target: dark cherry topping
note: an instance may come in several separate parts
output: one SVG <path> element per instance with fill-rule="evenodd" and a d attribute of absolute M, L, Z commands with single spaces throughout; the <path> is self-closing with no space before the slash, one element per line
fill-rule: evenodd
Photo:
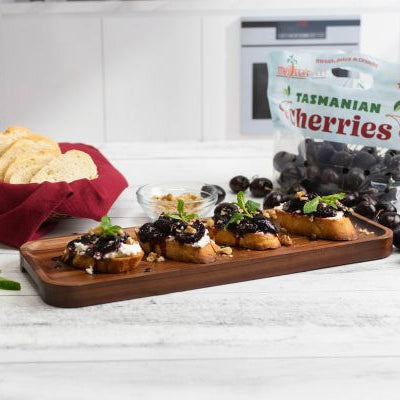
<path fill-rule="evenodd" d="M 257 213 L 251 217 L 246 217 L 237 223 L 231 223 L 227 228 L 228 230 L 237 234 L 237 235 L 242 236 L 247 233 L 254 233 L 258 232 L 275 234 L 279 231 L 277 229 L 271 220 L 264 216 L 259 209 Z M 220 229 L 225 229 L 229 221 L 234 214 L 240 210 L 235 204 L 227 203 L 223 203 L 216 207 L 214 214 L 214 224 Z"/>
<path fill-rule="evenodd" d="M 196 220 L 190 224 L 184 221 L 168 217 L 169 216 L 162 215 L 153 223 L 145 223 L 139 230 L 139 237 L 142 242 L 148 242 L 154 244 L 162 242 L 169 236 L 173 236 L 179 243 L 186 244 L 191 244 L 200 240 L 206 233 L 206 229 L 202 221 Z"/>
<path fill-rule="evenodd" d="M 76 243 L 82 242 L 84 245 L 90 245 L 95 243 L 98 238 L 96 235 L 93 235 L 87 234 L 71 241 L 67 244 L 67 247 L 69 251 L 74 251 L 76 247 Z"/>
<path fill-rule="evenodd" d="M 160 242 L 165 239 L 168 235 L 160 231 L 155 227 L 153 223 L 146 223 L 140 227 L 139 232 L 139 237 L 142 242 L 146 242 L 155 243 Z"/>
<path fill-rule="evenodd" d="M 296 197 L 284 203 L 282 207 L 283 211 L 292 213 L 303 214 L 303 208 L 305 203 L 319 196 L 315 193 L 311 193 L 307 195 L 296 195 Z M 317 210 L 311 213 L 307 214 L 308 215 L 317 217 L 322 218 L 335 217 L 339 211 L 343 212 L 345 216 L 349 215 L 349 210 L 347 207 L 340 203 L 336 206 L 339 207 L 336 209 L 322 202 L 320 202 L 317 207 Z"/>
<path fill-rule="evenodd" d="M 87 234 L 80 237 L 68 243 L 67 247 L 70 252 L 74 252 L 76 249 L 76 244 L 81 243 L 87 247 L 84 254 L 87 256 L 90 256 L 98 258 L 103 258 L 105 254 L 112 252 L 117 251 L 121 245 L 121 244 L 126 242 L 129 235 L 125 232 L 123 236 L 119 235 L 106 235 L 102 236 Z"/>
<path fill-rule="evenodd" d="M 239 211 L 238 207 L 236 205 L 229 203 L 221 203 L 215 208 L 214 213 L 214 222 L 217 227 L 221 229 L 223 229 L 230 219 L 235 213 Z"/>
<path fill-rule="evenodd" d="M 176 233 L 175 238 L 179 243 L 187 244 L 191 244 L 196 242 L 200 240 L 205 234 L 206 233 L 206 229 L 203 223 L 198 220 L 195 220 L 190 226 L 188 225 L 185 229 L 181 231 Z"/>

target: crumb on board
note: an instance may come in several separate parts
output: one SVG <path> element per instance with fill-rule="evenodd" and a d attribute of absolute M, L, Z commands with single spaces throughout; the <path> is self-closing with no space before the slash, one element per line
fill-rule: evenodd
<path fill-rule="evenodd" d="M 282 245 L 286 246 L 290 246 L 294 243 L 293 242 L 290 236 L 286 234 L 282 234 L 284 235 L 279 235 L 279 239 Z"/>
<path fill-rule="evenodd" d="M 368 235 L 366 236 L 372 235 L 375 233 L 371 231 L 367 231 L 369 230 L 363 228 L 359 228 L 358 231 L 363 234 Z"/>
<path fill-rule="evenodd" d="M 233 251 L 231 247 L 227 246 L 224 247 L 220 246 L 217 244 L 212 240 L 211 239 L 211 244 L 214 250 L 217 254 L 221 254 L 222 256 L 226 256 L 233 257 Z"/>
<path fill-rule="evenodd" d="M 311 241 L 316 241 L 317 239 L 317 235 L 314 233 L 312 233 L 309 238 Z"/>
<path fill-rule="evenodd" d="M 151 252 L 147 255 L 146 260 L 146 261 L 151 262 L 164 262 L 165 260 L 166 259 L 162 256 L 157 254 L 158 253 Z"/>
<path fill-rule="evenodd" d="M 89 266 L 91 267 L 86 268 L 85 271 L 87 274 L 92 275 L 93 275 L 94 271 L 93 268 L 93 266 Z"/>

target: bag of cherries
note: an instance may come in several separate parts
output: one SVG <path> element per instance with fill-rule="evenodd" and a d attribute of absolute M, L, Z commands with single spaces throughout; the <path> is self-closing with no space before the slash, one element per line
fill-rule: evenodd
<path fill-rule="evenodd" d="M 268 97 L 276 134 L 273 164 L 277 181 L 287 196 L 299 191 L 316 192 L 323 195 L 342 192 L 347 195 L 341 202 L 368 218 L 377 218 L 379 222 L 394 229 L 400 227 L 400 216 L 396 213 L 397 189 L 400 185 L 400 66 L 382 61 L 366 55 L 355 53 L 331 54 L 315 54 L 280 51 L 271 53 L 268 60 L 269 72 Z"/>

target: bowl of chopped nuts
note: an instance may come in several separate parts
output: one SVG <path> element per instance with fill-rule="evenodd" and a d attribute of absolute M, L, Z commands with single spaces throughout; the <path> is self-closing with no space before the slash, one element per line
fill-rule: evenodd
<path fill-rule="evenodd" d="M 136 193 L 137 199 L 147 216 L 154 221 L 163 213 L 170 212 L 176 212 L 178 200 L 183 200 L 186 212 L 196 214 L 201 218 L 210 216 L 217 201 L 218 197 L 218 191 L 213 185 L 209 185 L 201 182 L 172 182 L 160 184 L 148 184 L 139 188 Z"/>

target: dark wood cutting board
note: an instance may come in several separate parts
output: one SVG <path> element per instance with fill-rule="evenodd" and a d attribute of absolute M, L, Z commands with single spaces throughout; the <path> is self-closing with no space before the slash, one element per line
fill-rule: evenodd
<path fill-rule="evenodd" d="M 360 234 L 358 240 L 338 242 L 323 240 L 313 240 L 299 236 L 292 236 L 293 245 L 274 250 L 256 251 L 234 248 L 233 257 L 219 255 L 216 262 L 209 264 L 191 264 L 167 260 L 160 263 L 142 261 L 139 265 L 139 271 L 123 274 L 104 274 L 90 275 L 83 271 L 74 269 L 58 261 L 58 257 L 64 249 L 66 244 L 78 235 L 60 237 L 27 242 L 21 248 L 21 268 L 28 273 L 36 285 L 40 295 L 46 303 L 59 307 L 79 307 L 157 295 L 231 283 L 306 271 L 387 257 L 392 252 L 392 231 L 359 215 L 354 215 L 352 220 Z M 359 232 L 365 230 L 372 234 Z M 127 228 L 128 232 L 134 228 Z"/>

